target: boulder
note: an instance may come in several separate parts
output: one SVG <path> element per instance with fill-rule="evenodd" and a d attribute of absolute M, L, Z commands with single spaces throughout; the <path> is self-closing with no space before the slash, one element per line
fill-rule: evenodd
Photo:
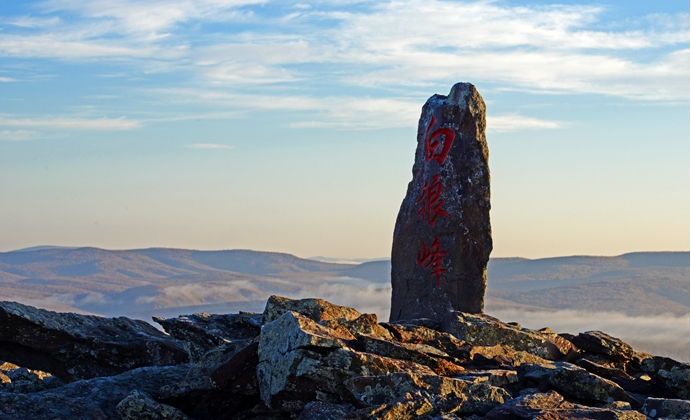
<path fill-rule="evenodd" d="M 307 404 L 298 418 L 298 420 L 339 420 L 344 418 L 345 416 L 353 411 L 353 407 L 350 405 L 346 405 L 329 403 L 325 403 L 321 401 L 314 401 Z"/>
<path fill-rule="evenodd" d="M 263 315 L 263 323 L 266 324 L 277 319 L 288 311 L 294 311 L 314 321 L 342 320 L 351 321 L 356 319 L 362 315 L 355 309 L 343 306 L 336 305 L 321 299 L 315 299 L 311 298 L 296 300 L 273 295 L 268 298 Z"/>
<path fill-rule="evenodd" d="M 641 370 L 647 373 L 651 377 L 659 391 L 659 396 L 676 399 L 689 399 L 689 380 L 690 374 L 689 363 L 682 363 L 666 357 L 654 356 L 642 360 L 640 364 Z"/>
<path fill-rule="evenodd" d="M 505 364 L 507 360 L 510 365 L 515 367 L 525 363 L 531 363 L 546 364 L 550 362 L 550 361 L 524 351 L 513 350 L 513 349 L 505 345 L 498 344 L 494 346 L 475 346 L 464 349 L 464 357 L 481 364 L 484 361 L 480 358 L 494 359 L 500 362 L 500 364 Z"/>
<path fill-rule="evenodd" d="M 175 365 L 188 362 L 188 355 L 180 342 L 158 330 L 146 322 L 122 317 L 112 318 L 53 312 L 13 302 L 0 302 L 0 359 L 22 366 L 51 373 L 66 382 L 102 376 L 116 375 L 138 367 Z"/>
<path fill-rule="evenodd" d="M 584 358 L 576 360 L 574 364 L 587 370 L 590 372 L 602 377 L 609 379 L 615 377 L 623 378 L 631 380 L 634 378 L 629 375 L 623 370 L 618 368 L 611 367 L 601 364 L 596 363 Z"/>
<path fill-rule="evenodd" d="M 417 395 L 417 399 L 424 399 L 431 404 L 431 409 L 426 412 L 430 415 L 455 413 L 460 414 L 484 414 L 511 398 L 510 394 L 502 388 L 495 387 L 487 383 L 479 383 L 453 378 L 441 377 L 436 375 L 414 374 L 405 372 L 373 376 L 356 377 L 346 380 L 345 386 L 352 394 L 357 405 L 364 406 L 380 406 L 384 404 L 389 404 L 408 395 Z"/>
<path fill-rule="evenodd" d="M 503 345 L 517 351 L 523 351 L 550 360 L 558 360 L 564 358 L 568 352 L 566 348 L 551 341 L 552 336 L 507 324 L 488 316 L 470 314 L 454 311 L 448 311 L 443 317 L 441 323 L 442 330 L 473 346 L 488 346 Z"/>
<path fill-rule="evenodd" d="M 436 95 L 430 97 L 423 107 L 418 126 L 413 178 L 409 185 L 395 224 L 391 259 L 392 267 L 391 275 L 392 291 L 390 321 L 418 318 L 440 319 L 445 312 L 453 309 L 470 313 L 483 312 L 487 265 L 492 247 L 490 220 L 490 177 L 488 161 L 489 153 L 485 136 L 485 103 L 473 84 L 459 83 L 453 86 L 448 96 Z"/>
<path fill-rule="evenodd" d="M 467 344 L 463 341 L 448 333 L 442 332 L 423 326 L 412 324 L 384 323 L 381 326 L 390 331 L 395 340 L 403 343 L 420 344 L 431 346 L 448 353 L 452 353 L 462 349 Z"/>
<path fill-rule="evenodd" d="M 432 415 L 434 408 L 431 402 L 426 398 L 416 395 L 408 394 L 396 400 L 386 404 L 364 408 L 346 415 L 344 419 L 400 420 L 429 419 Z"/>
<path fill-rule="evenodd" d="M 675 399 L 647 398 L 643 406 L 642 411 L 647 416 L 658 419 L 690 419 L 690 405 L 689 400 Z"/>
<path fill-rule="evenodd" d="M 258 337 L 252 340 L 240 340 L 223 344 L 204 355 L 202 359 L 192 364 L 182 381 L 163 386 L 153 395 L 157 401 L 176 407 L 188 415 L 195 418 L 224 418 L 223 415 L 228 412 L 237 412 L 250 409 L 259 402 L 259 394 L 256 377 Z"/>
<path fill-rule="evenodd" d="M 175 408 L 155 401 L 148 395 L 142 392 L 135 390 L 122 400 L 116 407 L 116 411 L 122 420 L 189 420 L 189 417 L 179 410 Z"/>
<path fill-rule="evenodd" d="M 59 387 L 65 384 L 61 380 L 49 373 L 37 370 L 30 369 L 18 366 L 11 363 L 5 362 L 0 365 L 0 391 L 4 391 L 22 393 L 31 393 Z"/>
<path fill-rule="evenodd" d="M 237 314 L 229 314 L 213 315 L 206 313 L 187 315 L 166 319 L 156 316 L 152 317 L 155 322 L 161 325 L 169 335 L 187 344 L 191 356 L 196 360 L 210 350 L 224 343 L 236 340 L 246 340 L 255 338 L 259 335 L 262 323 L 262 314 L 241 312 Z"/>
<path fill-rule="evenodd" d="M 522 419 L 531 420 L 554 420 L 579 419 L 612 420 L 647 420 L 644 414 L 627 409 L 605 408 L 590 407 L 569 403 L 559 393 L 551 392 L 526 395 L 510 400 L 489 412 L 483 419 L 488 420 Z"/>
<path fill-rule="evenodd" d="M 631 360 L 634 355 L 634 351 L 631 346 L 616 338 L 599 331 L 589 331 L 581 333 L 574 337 L 571 341 L 580 349 L 587 351 L 604 355 L 614 360 L 621 361 Z"/>
<path fill-rule="evenodd" d="M 608 404 L 614 401 L 623 401 L 631 403 L 633 406 L 640 407 L 641 403 L 615 383 L 591 373 L 584 369 L 566 362 L 557 362 L 553 364 L 525 364 L 521 366 L 519 371 L 523 376 L 537 379 L 546 378 L 554 388 L 586 404 Z"/>
<path fill-rule="evenodd" d="M 164 385 L 178 382 L 183 379 L 189 367 L 188 365 L 178 365 L 176 366 L 160 366 L 137 368 L 116 376 L 102 377 L 76 381 L 61 387 L 33 393 L 0 393 L 0 418 L 17 419 L 32 419 L 108 420 L 118 418 L 116 407 L 125 398 L 136 390 L 151 394 Z"/>
<path fill-rule="evenodd" d="M 477 383 L 486 383 L 493 386 L 497 386 L 501 387 L 516 383 L 518 382 L 518 375 L 516 371 L 499 369 L 489 369 L 491 370 L 471 371 L 467 371 L 454 377 L 456 379 L 460 379 Z"/>
<path fill-rule="evenodd" d="M 314 401 L 319 394 L 320 400 L 333 399 L 325 402 L 339 402 L 343 381 L 349 377 L 367 375 L 374 375 L 399 371 L 433 373 L 430 368 L 413 362 L 385 357 L 356 351 L 346 346 L 344 342 L 324 327 L 296 312 L 288 311 L 279 318 L 263 327 L 258 348 L 257 378 L 262 399 L 269 408 L 292 412 L 300 412 L 308 402 Z"/>
<path fill-rule="evenodd" d="M 398 343 L 364 335 L 359 335 L 358 340 L 363 346 L 366 352 L 379 355 L 401 360 L 407 360 L 431 367 L 436 374 L 447 376 L 458 374 L 466 370 L 451 362 L 452 358 L 442 351 L 430 346 L 424 344 Z"/>

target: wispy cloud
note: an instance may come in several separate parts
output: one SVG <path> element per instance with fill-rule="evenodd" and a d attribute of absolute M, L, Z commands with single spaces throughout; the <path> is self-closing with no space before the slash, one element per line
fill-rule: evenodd
<path fill-rule="evenodd" d="M 278 98 L 267 95 L 251 95 L 201 89 L 175 89 L 151 90 L 167 101 L 176 101 L 180 103 L 199 102 L 210 102 L 232 108 L 243 107 L 245 112 L 262 110 L 306 111 L 314 114 L 314 119 L 291 122 L 288 127 L 298 129 L 322 128 L 351 129 L 377 129 L 397 127 L 414 127 L 419 116 L 421 105 L 415 101 L 406 99 L 342 97 L 314 97 L 286 95 Z M 488 116 L 488 132 L 503 132 L 527 129 L 552 129 L 564 127 L 567 123 L 559 121 L 553 121 L 518 115 Z M 227 118 L 232 116 L 226 113 L 219 114 L 196 115 L 189 118 Z"/>
<path fill-rule="evenodd" d="M 408 0 L 371 3 L 352 12 L 351 7 L 317 4 L 299 10 L 276 2 L 257 0 L 161 0 L 152 2 L 76 0 L 50 0 L 40 5 L 47 16 L 41 20 L 15 19 L 36 32 L 27 34 L 0 34 L 0 51 L 3 55 L 73 59 L 103 57 L 137 58 L 145 68 L 151 68 L 157 60 L 168 60 L 167 66 L 190 70 L 202 78 L 198 81 L 236 87 L 261 84 L 296 83 L 314 79 L 363 86 L 395 87 L 422 86 L 461 79 L 494 83 L 510 88 L 556 92 L 592 93 L 650 100 L 688 98 L 688 17 L 658 15 L 625 30 L 600 29 L 610 22 L 603 22 L 604 8 L 584 5 L 517 6 L 489 1 L 461 2 Z M 205 26 L 224 22 L 229 31 L 209 37 Z M 241 31 L 232 24 L 252 23 Z M 51 30 L 41 31 L 49 22 Z M 66 13 L 71 20 L 59 18 Z M 252 7 L 262 3 L 268 7 Z"/>
<path fill-rule="evenodd" d="M 487 133 L 495 133 L 521 130 L 524 129 L 556 129 L 565 126 L 566 124 L 562 122 L 545 120 L 517 115 L 506 115 L 502 116 L 487 116 Z"/>
<path fill-rule="evenodd" d="M 195 143 L 193 144 L 189 144 L 184 146 L 191 149 L 231 149 L 234 147 L 233 146 L 221 144 L 209 143 Z"/>
<path fill-rule="evenodd" d="M 496 89 L 548 94 L 594 94 L 646 101 L 688 101 L 689 91 L 689 14 L 658 14 L 633 22 L 611 22 L 603 7 L 587 5 L 516 6 L 506 2 L 480 1 L 397 0 L 367 2 L 322 2 L 296 7 L 272 0 L 159 0 L 149 1 L 47 0 L 36 5 L 36 16 L 0 16 L 0 56 L 20 60 L 48 59 L 75 65 L 108 62 L 107 70 L 99 66 L 96 77 L 121 77 L 124 85 L 134 76 L 144 80 L 151 74 L 169 73 L 176 76 L 153 81 L 167 101 L 160 109 L 192 101 L 210 108 L 208 114 L 239 114 L 267 110 L 283 110 L 297 114 L 291 128 L 374 129 L 414 125 L 420 112 L 420 96 L 410 93 L 464 80 Z M 0 126 L 88 130 L 127 130 L 141 127 L 147 119 L 89 119 L 65 117 L 16 119 L 0 117 Z M 488 118 L 489 132 L 561 128 L 565 123 L 526 116 L 507 115 Z M 147 112 L 141 104 L 152 90 L 136 86 L 126 93 L 137 117 Z M 0 82 L 16 82 L 16 78 L 2 76 Z"/>
<path fill-rule="evenodd" d="M 0 130 L 0 141 L 20 141 L 33 140 L 38 139 L 43 137 L 40 133 L 35 131 L 29 130 Z"/>
<path fill-rule="evenodd" d="M 64 117 L 49 119 L 13 118 L 9 118 L 0 116 L 0 126 L 34 127 L 37 128 L 52 129 L 75 130 L 127 130 L 141 128 L 141 123 L 136 120 L 128 120 L 124 117 L 114 119 L 105 117 L 96 119 L 76 118 L 70 118 Z"/>

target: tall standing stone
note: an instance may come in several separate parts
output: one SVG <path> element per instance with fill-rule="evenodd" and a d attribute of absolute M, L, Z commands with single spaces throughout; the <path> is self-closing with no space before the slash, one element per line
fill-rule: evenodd
<path fill-rule="evenodd" d="M 490 176 L 488 162 L 489 154 L 485 136 L 485 103 L 473 84 L 459 83 L 453 86 L 448 96 L 434 95 L 423 106 L 419 123 L 413 176 L 398 215 L 394 232 L 392 252 L 392 300 L 390 320 L 421 318 L 439 319 L 450 309 L 472 313 L 482 313 L 484 306 L 484 295 L 486 287 L 486 269 L 492 247 L 490 220 Z"/>

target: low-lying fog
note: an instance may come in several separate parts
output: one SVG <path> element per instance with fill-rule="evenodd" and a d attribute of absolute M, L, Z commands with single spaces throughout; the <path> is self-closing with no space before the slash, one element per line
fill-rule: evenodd
<path fill-rule="evenodd" d="M 126 316 L 151 322 L 151 315 L 170 317 L 198 312 L 221 313 L 233 313 L 241 310 L 261 312 L 268 297 L 273 294 L 294 298 L 318 297 L 336 304 L 353 307 L 363 313 L 375 313 L 381 321 L 387 321 L 389 316 L 391 289 L 389 284 L 348 277 L 324 278 L 319 282 L 299 284 L 284 279 L 266 278 L 262 282 L 234 281 L 219 283 L 183 283 L 157 288 L 141 288 L 140 292 L 120 296 L 96 293 L 78 295 L 62 294 L 40 299 L 15 298 L 8 299 L 35 306 L 60 311 L 73 311 L 76 307 L 83 313 L 91 313 L 109 316 Z M 670 314 L 643 316 L 630 316 L 622 313 L 548 309 L 542 310 L 529 310 L 507 307 L 505 301 L 493 305 L 493 299 L 489 297 L 485 312 L 505 322 L 517 322 L 527 328 L 536 329 L 547 327 L 559 333 L 565 332 L 574 334 L 590 330 L 600 330 L 629 343 L 637 350 L 670 357 L 685 362 L 689 362 L 689 315 L 677 316 Z"/>

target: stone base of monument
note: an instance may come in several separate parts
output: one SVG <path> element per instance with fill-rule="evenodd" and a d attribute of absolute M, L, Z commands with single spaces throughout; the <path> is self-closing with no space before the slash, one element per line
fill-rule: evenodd
<path fill-rule="evenodd" d="M 490 220 L 490 175 L 488 161 L 489 155 L 485 134 L 485 103 L 473 85 L 466 83 L 459 83 L 453 86 L 448 96 L 434 95 L 423 106 L 418 128 L 413 176 L 397 217 L 393 238 L 392 257 L 392 297 L 390 321 L 418 318 L 440 319 L 450 309 L 479 314 L 483 311 L 486 282 L 486 269 L 492 247 Z"/>

